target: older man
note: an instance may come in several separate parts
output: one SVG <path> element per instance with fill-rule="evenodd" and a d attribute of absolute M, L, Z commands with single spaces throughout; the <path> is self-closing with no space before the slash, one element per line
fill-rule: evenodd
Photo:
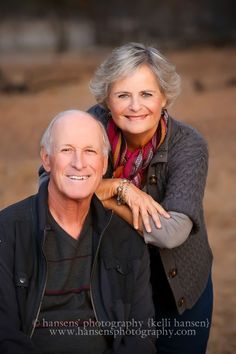
<path fill-rule="evenodd" d="M 143 241 L 129 225 L 104 208 L 94 194 L 107 167 L 107 159 L 109 144 L 103 127 L 87 113 L 74 110 L 61 113 L 53 119 L 43 136 L 41 144 L 41 157 L 44 168 L 49 174 L 49 181 L 42 183 L 37 194 L 7 208 L 0 212 L 0 354 L 54 353 L 61 354 L 142 353 L 155 353 L 155 348 L 149 337 L 151 330 L 148 326 L 149 320 L 153 315 L 153 310 L 149 280 L 149 262 L 147 250 Z"/>

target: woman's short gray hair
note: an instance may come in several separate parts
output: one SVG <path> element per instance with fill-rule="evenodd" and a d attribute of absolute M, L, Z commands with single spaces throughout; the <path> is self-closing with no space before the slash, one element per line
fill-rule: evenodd
<path fill-rule="evenodd" d="M 167 99 L 166 108 L 171 105 L 179 94 L 181 81 L 180 77 L 175 70 L 175 66 L 168 61 L 158 50 L 152 47 L 148 47 L 143 44 L 131 42 L 119 47 L 115 48 L 104 62 L 99 66 L 90 82 L 90 89 L 99 104 L 107 108 L 106 101 L 109 95 L 109 91 L 113 83 L 119 79 L 127 76 L 143 64 L 147 64 L 155 75 L 161 91 Z"/>
<path fill-rule="evenodd" d="M 108 156 L 110 149 L 110 145 L 108 137 L 105 129 L 101 122 L 98 121 L 94 116 L 89 113 L 81 111 L 82 110 L 70 109 L 72 110 L 68 110 L 61 112 L 54 117 L 51 121 L 43 134 L 41 140 L 40 145 L 41 149 L 43 146 L 49 155 L 50 154 L 52 149 L 53 137 L 52 131 L 55 124 L 58 120 L 67 115 L 79 113 L 80 114 L 84 114 L 88 115 L 93 119 L 94 119 L 100 128 L 102 134 L 103 148 L 103 155 Z"/>

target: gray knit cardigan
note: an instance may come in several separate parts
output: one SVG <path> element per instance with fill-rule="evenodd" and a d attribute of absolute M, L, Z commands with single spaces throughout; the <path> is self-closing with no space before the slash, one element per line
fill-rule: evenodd
<path fill-rule="evenodd" d="M 173 294 L 179 313 L 183 313 L 186 309 L 192 308 L 201 295 L 206 285 L 211 271 L 212 259 L 212 253 L 209 245 L 204 218 L 203 207 L 203 199 L 208 167 L 208 151 L 206 142 L 197 130 L 181 122 L 169 117 L 167 133 L 164 141 L 157 151 L 150 164 L 147 172 L 146 189 L 149 194 L 168 211 L 175 211 L 186 215 L 193 221 L 193 227 L 186 241 L 178 247 L 171 249 L 160 249 L 156 247 L 156 252 L 159 252 L 169 284 Z M 96 105 L 88 111 L 102 122 L 106 128 L 108 118 L 107 111 Z M 112 172 L 112 165 L 111 163 L 106 177 L 110 177 Z M 155 272 L 155 268 L 152 264 L 152 272 Z"/>

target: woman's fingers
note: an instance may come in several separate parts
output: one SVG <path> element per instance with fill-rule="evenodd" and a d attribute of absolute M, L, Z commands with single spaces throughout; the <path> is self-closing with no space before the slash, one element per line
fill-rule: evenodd
<path fill-rule="evenodd" d="M 170 218 L 170 216 L 160 204 L 156 202 L 153 198 L 144 192 L 139 190 L 135 186 L 131 185 L 130 186 L 127 191 L 127 199 L 126 201 L 130 208 L 132 212 L 133 218 L 133 224 L 135 229 L 138 229 L 139 225 L 139 217 L 141 217 L 142 222 L 147 232 L 151 232 L 150 217 L 152 217 L 154 223 L 157 228 L 161 228 L 160 214 L 166 218 Z"/>
<path fill-rule="evenodd" d="M 146 209 L 141 209 L 140 211 L 140 215 L 142 219 L 143 224 L 147 232 L 150 233 L 152 231 L 150 223 L 150 218 L 149 214 Z"/>
<path fill-rule="evenodd" d="M 144 192 L 139 190 L 139 189 L 132 184 L 130 184 L 129 187 L 126 192 L 126 201 L 128 205 L 129 205 L 131 209 L 133 205 L 138 205 L 141 209 L 144 205 L 147 210 L 150 209 L 151 211 L 154 206 L 155 208 L 159 214 L 167 218 L 171 217 L 170 216 L 161 205 L 154 200 L 151 196 Z"/>
<path fill-rule="evenodd" d="M 155 224 L 155 225 L 159 230 L 161 227 L 160 215 L 163 215 L 160 213 L 164 210 L 161 206 L 161 208 L 154 207 L 153 205 L 147 204 L 146 203 L 141 206 L 137 203 L 134 207 L 134 204 L 131 209 L 132 210 L 133 220 L 133 224 L 135 229 L 138 229 L 139 221 L 139 217 L 141 217 L 142 221 L 143 224 L 147 232 L 151 232 L 152 231 L 150 221 L 150 216 Z M 167 213 L 166 212 L 166 217 L 170 218 L 169 214 Z"/>
<path fill-rule="evenodd" d="M 130 210 L 132 210 L 133 224 L 134 228 L 137 230 L 139 227 L 139 207 L 135 206 Z"/>
<path fill-rule="evenodd" d="M 159 214 L 155 209 L 153 213 L 150 213 L 150 215 L 152 218 L 157 228 L 160 229 L 161 227 L 161 223 L 160 219 Z"/>
<path fill-rule="evenodd" d="M 140 208 L 140 213 L 142 220 L 143 223 L 147 232 L 151 232 L 150 217 L 152 217 L 153 221 L 154 222 L 156 227 L 159 229 L 162 227 L 160 217 L 160 215 L 165 217 L 166 218 L 170 218 L 170 216 L 164 209 L 161 205 L 152 200 L 151 203 L 143 204 L 142 205 Z"/>
<path fill-rule="evenodd" d="M 161 227 L 161 223 L 159 215 L 160 215 L 154 206 L 148 206 L 144 207 L 144 205 L 140 210 L 140 214 L 142 218 L 143 223 L 147 232 L 151 232 L 152 230 L 151 231 L 150 217 L 152 218 L 154 223 L 155 223 L 155 225 L 159 230 Z"/>
<path fill-rule="evenodd" d="M 154 202 L 154 206 L 156 210 L 158 213 L 166 218 L 170 218 L 170 216 L 168 212 L 166 212 L 166 210 L 158 203 L 153 200 Z"/>

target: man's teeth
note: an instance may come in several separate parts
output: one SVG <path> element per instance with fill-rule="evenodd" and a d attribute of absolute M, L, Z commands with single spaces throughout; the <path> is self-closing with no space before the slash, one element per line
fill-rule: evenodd
<path fill-rule="evenodd" d="M 77 180 L 85 180 L 89 178 L 89 176 L 76 176 L 72 175 L 74 176 L 69 176 L 70 179 Z"/>

